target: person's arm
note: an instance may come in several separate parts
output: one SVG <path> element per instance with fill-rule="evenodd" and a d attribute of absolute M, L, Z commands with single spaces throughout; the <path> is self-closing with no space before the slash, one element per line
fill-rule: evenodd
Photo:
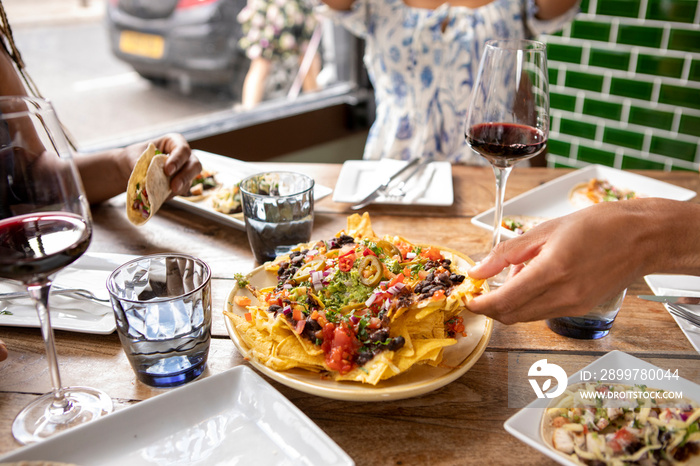
<path fill-rule="evenodd" d="M 139 143 L 120 149 L 116 149 L 94 154 L 81 154 L 76 156 L 76 160 L 89 202 L 94 204 L 101 202 L 125 191 L 132 170 L 137 160 L 147 147 L 147 143 Z M 169 154 L 165 167 L 165 173 L 169 176 L 175 174 L 171 180 L 171 189 L 174 195 L 186 194 L 195 176 L 200 173 L 202 166 L 198 159 L 191 155 L 191 150 L 189 145 L 182 135 L 175 133 L 171 133 L 152 141 L 162 153 Z"/>
<path fill-rule="evenodd" d="M 562 15 L 572 8 L 580 0 L 536 0 L 535 2 L 538 8 L 538 11 L 536 15 L 537 18 L 543 20 L 549 20 Z"/>
<path fill-rule="evenodd" d="M 495 275 L 508 265 L 514 265 L 511 275 L 503 286 L 471 301 L 468 306 L 472 312 L 487 315 L 507 324 L 564 316 L 583 315 L 597 304 L 611 297 L 636 280 L 650 273 L 700 274 L 700 204 L 651 198 L 597 204 L 570 215 L 546 222 L 520 236 L 501 243 L 479 264 L 468 271 L 471 278 L 482 279 Z"/>

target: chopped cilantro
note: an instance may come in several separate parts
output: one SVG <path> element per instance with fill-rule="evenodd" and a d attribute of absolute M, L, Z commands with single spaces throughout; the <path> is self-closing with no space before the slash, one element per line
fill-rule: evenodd
<path fill-rule="evenodd" d="M 249 282 L 245 276 L 241 273 L 234 273 L 234 278 L 237 282 L 238 288 L 242 288 L 246 287 L 249 283 Z"/>

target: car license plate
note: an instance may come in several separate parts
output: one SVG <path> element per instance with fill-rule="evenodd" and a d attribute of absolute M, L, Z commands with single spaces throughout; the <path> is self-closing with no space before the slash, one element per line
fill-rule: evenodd
<path fill-rule="evenodd" d="M 163 57 L 164 51 L 164 39 L 162 36 L 125 30 L 120 33 L 119 49 L 124 53 L 146 57 L 154 59 L 159 59 Z"/>

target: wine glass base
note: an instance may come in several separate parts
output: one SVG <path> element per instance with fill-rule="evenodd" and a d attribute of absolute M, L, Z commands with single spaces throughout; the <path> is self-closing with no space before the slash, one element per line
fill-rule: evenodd
<path fill-rule="evenodd" d="M 24 408 L 16 417 L 12 426 L 12 434 L 17 441 L 22 444 L 28 444 L 37 442 L 56 434 L 111 413 L 113 409 L 113 404 L 111 398 L 101 391 L 86 387 L 63 387 L 61 391 L 68 403 L 65 408 L 58 408 L 53 405 L 55 397 L 53 392 L 43 395 Z"/>

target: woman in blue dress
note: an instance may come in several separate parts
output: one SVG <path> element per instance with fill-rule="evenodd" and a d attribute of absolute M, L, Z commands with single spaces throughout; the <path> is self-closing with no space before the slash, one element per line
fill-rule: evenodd
<path fill-rule="evenodd" d="M 364 61 L 375 91 L 376 118 L 370 130 L 364 153 L 364 159 L 407 159 L 417 156 L 430 156 L 437 160 L 447 160 L 457 163 L 484 164 L 480 157 L 467 146 L 464 137 L 464 123 L 472 87 L 485 41 L 492 39 L 523 38 L 560 29 L 577 13 L 578 0 L 456 0 L 448 4 L 441 0 L 323 0 L 326 6 L 319 11 L 366 41 Z"/>

